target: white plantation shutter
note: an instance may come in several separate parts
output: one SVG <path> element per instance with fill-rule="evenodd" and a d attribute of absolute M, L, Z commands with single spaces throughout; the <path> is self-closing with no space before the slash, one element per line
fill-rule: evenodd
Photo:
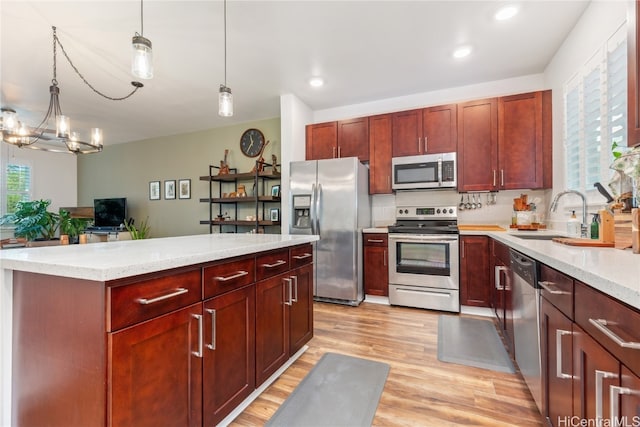
<path fill-rule="evenodd" d="M 602 97 L 601 93 L 600 66 L 591 71 L 583 78 L 584 132 L 585 166 L 585 177 L 584 188 L 589 188 L 593 187 L 593 183 L 600 181 L 601 114 Z"/>
<path fill-rule="evenodd" d="M 608 43 L 607 66 L 607 115 L 609 119 L 608 126 L 608 137 L 609 149 L 614 140 L 619 146 L 627 146 L 627 55 L 626 32 L 622 28 L 616 33 Z M 610 148 L 606 160 L 609 165 L 612 162 L 613 158 Z"/>
<path fill-rule="evenodd" d="M 5 194 L 5 202 L 2 207 L 2 214 L 10 213 L 14 212 L 15 206 L 18 201 L 29 201 L 31 198 L 32 172 L 32 167 L 27 164 L 8 164 L 5 171 L 3 178 Z"/>
<path fill-rule="evenodd" d="M 567 176 L 566 177 L 567 188 L 576 190 L 580 188 L 580 124 L 579 89 L 576 85 L 569 93 L 565 95 L 565 133 L 566 167 Z"/>

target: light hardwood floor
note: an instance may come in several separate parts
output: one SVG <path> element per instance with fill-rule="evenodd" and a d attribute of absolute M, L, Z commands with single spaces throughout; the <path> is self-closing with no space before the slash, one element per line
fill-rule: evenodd
<path fill-rule="evenodd" d="M 372 425 L 380 426 L 542 426 L 541 418 L 527 387 L 519 374 L 508 374 L 443 362 L 437 360 L 437 337 L 438 313 L 424 310 L 363 303 L 358 308 L 317 302 L 314 305 L 314 337 L 309 343 L 309 349 L 233 422 L 233 426 L 257 426 L 265 423 L 325 352 L 335 352 L 388 363 L 392 366 Z"/>

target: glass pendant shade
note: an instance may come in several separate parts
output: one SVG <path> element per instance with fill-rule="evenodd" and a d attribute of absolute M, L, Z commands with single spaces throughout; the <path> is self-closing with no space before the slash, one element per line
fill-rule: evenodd
<path fill-rule="evenodd" d="M 12 110 L 7 109 L 2 111 L 2 129 L 10 132 L 14 132 L 18 128 L 19 124 L 18 117 L 16 112 Z"/>
<path fill-rule="evenodd" d="M 70 120 L 68 116 L 61 115 L 56 118 L 56 136 L 59 138 L 70 138 Z"/>
<path fill-rule="evenodd" d="M 219 92 L 219 116 L 224 117 L 229 117 L 233 116 L 233 97 L 231 91 L 231 89 L 221 84 Z"/>
<path fill-rule="evenodd" d="M 102 130 L 99 128 L 92 128 L 91 131 L 91 144 L 97 147 L 102 147 L 103 143 L 103 139 Z"/>
<path fill-rule="evenodd" d="M 132 72 L 133 76 L 143 79 L 149 79 L 153 78 L 153 60 L 152 45 L 151 41 L 141 36 L 135 35 L 132 40 Z"/>

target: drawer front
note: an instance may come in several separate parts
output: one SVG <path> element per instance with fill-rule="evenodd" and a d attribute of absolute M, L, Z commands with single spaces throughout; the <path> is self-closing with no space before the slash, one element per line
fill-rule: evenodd
<path fill-rule="evenodd" d="M 205 267 L 203 271 L 204 298 L 209 298 L 247 285 L 255 282 L 255 257 L 238 260 Z"/>
<path fill-rule="evenodd" d="M 291 263 L 291 268 L 296 268 L 313 262 L 313 247 L 310 243 L 309 245 L 305 245 L 294 247 L 290 249 Z"/>
<path fill-rule="evenodd" d="M 107 288 L 110 319 L 107 327 L 109 331 L 114 331 L 161 315 L 197 302 L 202 300 L 201 270 L 197 269 L 142 281 L 127 285 Z"/>
<path fill-rule="evenodd" d="M 541 263 L 540 268 L 540 279 L 541 295 L 548 301 L 561 311 L 564 315 L 573 320 L 574 316 L 573 302 L 574 300 L 574 280 L 570 277 L 563 274 Z"/>
<path fill-rule="evenodd" d="M 364 246 L 368 246 L 387 247 L 388 245 L 388 235 L 384 233 L 363 233 L 363 242 Z"/>
<path fill-rule="evenodd" d="M 576 280 L 575 285 L 575 320 L 577 324 L 637 375 L 640 375 L 640 312 L 621 303 Z"/>
<path fill-rule="evenodd" d="M 274 251 L 257 257 L 256 262 L 256 280 L 262 280 L 290 270 L 291 268 L 289 260 L 289 252 L 288 248 L 283 250 Z"/>

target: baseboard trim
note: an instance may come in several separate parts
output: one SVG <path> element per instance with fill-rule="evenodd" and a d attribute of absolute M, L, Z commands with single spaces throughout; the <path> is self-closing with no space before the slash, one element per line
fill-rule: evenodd
<path fill-rule="evenodd" d="M 463 314 L 474 315 L 488 317 L 495 317 L 495 314 L 492 308 L 485 307 L 463 306 L 460 307 L 460 313 Z"/>

